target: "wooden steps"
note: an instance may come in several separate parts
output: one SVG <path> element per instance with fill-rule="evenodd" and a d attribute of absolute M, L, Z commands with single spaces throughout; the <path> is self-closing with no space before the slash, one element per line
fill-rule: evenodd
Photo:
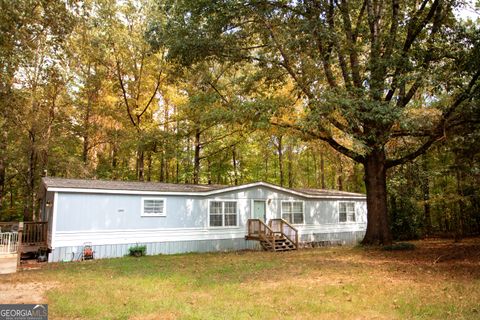
<path fill-rule="evenodd" d="M 272 244 L 271 246 L 272 241 L 260 240 L 260 243 L 262 247 L 265 251 L 285 251 L 296 250 L 296 248 L 295 244 L 291 242 L 291 241 L 284 237 L 282 238 L 278 238 L 274 240 L 274 244 L 272 248 Z"/>
<path fill-rule="evenodd" d="M 248 240 L 255 240 L 259 241 L 262 248 L 266 251 L 283 251 L 298 250 L 298 231 L 284 220 L 280 219 L 272 219 L 268 225 L 257 219 L 250 219 L 248 222 L 248 233 L 245 238 Z"/>

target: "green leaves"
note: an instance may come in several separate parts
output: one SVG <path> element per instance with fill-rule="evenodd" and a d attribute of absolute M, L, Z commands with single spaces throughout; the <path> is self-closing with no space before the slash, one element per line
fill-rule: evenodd
<path fill-rule="evenodd" d="M 317 121 L 328 135 L 339 129 L 338 122 L 346 122 L 344 134 L 369 145 L 386 145 L 392 137 L 387 134 L 394 126 L 402 126 L 404 107 L 415 105 L 418 98 L 426 91 L 436 90 L 434 95 L 439 98 L 466 83 L 461 68 L 453 68 L 451 57 L 461 51 L 458 43 L 473 41 L 472 35 L 462 32 L 457 22 L 451 18 L 451 8 L 438 2 L 427 3 L 425 7 L 418 7 L 411 3 L 401 2 L 393 9 L 390 3 L 380 7 L 365 6 L 362 1 L 342 2 L 335 5 L 327 1 L 311 3 L 257 1 L 253 2 L 229 1 L 218 2 L 175 1 L 171 8 L 167 24 L 172 32 L 164 44 L 169 50 L 169 56 L 190 66 L 203 59 L 231 63 L 246 62 L 251 64 L 255 71 L 245 78 L 243 83 L 246 88 L 253 88 L 255 83 L 261 83 L 272 87 L 292 81 L 294 85 L 290 94 L 297 95 L 302 99 L 307 110 L 302 121 L 310 125 Z M 462 56 L 469 56 L 472 52 L 471 47 L 466 49 Z M 259 101 L 269 98 L 275 101 L 274 96 L 258 97 Z M 473 63 L 467 63 L 472 69 Z"/>

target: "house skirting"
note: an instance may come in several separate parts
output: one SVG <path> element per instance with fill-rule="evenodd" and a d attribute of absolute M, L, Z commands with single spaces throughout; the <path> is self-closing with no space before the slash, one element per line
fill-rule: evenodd
<path fill-rule="evenodd" d="M 308 243 L 329 242 L 341 245 L 355 245 L 362 241 L 365 235 L 365 231 L 348 231 L 346 232 L 324 233 L 318 233 L 316 232 L 312 233 L 302 234 L 299 239 L 300 242 Z"/>
<path fill-rule="evenodd" d="M 210 240 L 199 240 L 159 242 L 120 244 L 93 245 L 94 255 L 95 259 L 111 258 L 122 257 L 128 255 L 128 249 L 136 245 L 145 246 L 147 255 L 170 254 L 175 254 L 193 252 L 203 252 L 226 251 L 246 250 L 247 249 L 254 250 L 259 248 L 258 244 L 254 241 L 248 241 L 243 238 L 236 238 L 232 239 Z M 83 246 L 66 246 L 53 249 L 48 258 L 48 262 L 63 262 L 80 260 Z"/>
<path fill-rule="evenodd" d="M 147 255 L 170 254 L 175 254 L 193 252 L 237 251 L 238 250 L 260 250 L 261 247 L 257 241 L 246 240 L 243 238 L 221 239 L 195 240 L 175 241 L 143 242 L 112 244 L 92 245 L 95 259 L 111 258 L 122 257 L 128 255 L 128 248 L 138 245 L 145 245 L 147 249 Z M 333 232 L 327 233 L 307 232 L 299 234 L 299 241 L 304 243 L 327 242 L 344 245 L 352 245 L 356 244 L 362 240 L 366 231 L 350 231 L 348 232 Z M 53 248 L 47 260 L 50 262 L 60 262 L 75 261 L 80 259 L 83 247 L 82 245 L 79 246 L 65 246 Z"/>

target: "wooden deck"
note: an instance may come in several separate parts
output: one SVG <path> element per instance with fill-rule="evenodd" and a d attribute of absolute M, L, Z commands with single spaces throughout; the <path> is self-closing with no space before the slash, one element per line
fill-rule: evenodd
<path fill-rule="evenodd" d="M 291 225 L 286 221 L 282 219 L 271 219 L 266 225 L 261 219 L 249 219 L 247 223 L 247 234 L 245 238 L 248 240 L 255 240 L 259 241 L 263 249 L 267 251 L 281 251 L 298 250 L 298 230 Z"/>
<path fill-rule="evenodd" d="M 16 232 L 20 235 L 21 234 L 20 244 L 18 249 L 19 253 L 26 253 L 37 252 L 41 248 L 47 248 L 48 222 L 23 222 L 23 229 L 21 230 L 18 222 L 0 222 L 0 231 Z"/>
<path fill-rule="evenodd" d="M 47 246 L 48 222 L 24 222 L 24 226 L 22 236 L 22 240 L 20 248 L 20 253 L 25 253 L 38 252 L 39 249 L 48 247 Z"/>

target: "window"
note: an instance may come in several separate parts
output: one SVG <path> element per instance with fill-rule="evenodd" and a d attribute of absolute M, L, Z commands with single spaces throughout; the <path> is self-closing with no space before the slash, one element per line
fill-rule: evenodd
<path fill-rule="evenodd" d="M 237 203 L 235 202 L 224 202 L 224 208 L 225 220 L 224 225 L 227 226 L 236 226 L 237 224 Z"/>
<path fill-rule="evenodd" d="M 165 205 L 166 207 L 166 200 L 161 198 L 142 198 L 142 201 L 141 216 L 166 216 Z"/>
<path fill-rule="evenodd" d="M 237 208 L 237 201 L 211 201 L 209 208 L 209 223 L 210 227 L 235 227 L 238 225 Z"/>
<path fill-rule="evenodd" d="M 282 220 L 283 219 L 290 223 L 297 224 L 303 224 L 304 222 L 303 202 L 299 201 L 283 201 L 281 205 L 282 216 Z"/>
<path fill-rule="evenodd" d="M 339 205 L 339 221 L 342 222 L 355 222 L 355 203 L 353 202 L 340 202 Z"/>
<path fill-rule="evenodd" d="M 223 204 L 224 203 L 215 201 L 210 203 L 210 226 L 214 227 L 223 225 Z"/>

